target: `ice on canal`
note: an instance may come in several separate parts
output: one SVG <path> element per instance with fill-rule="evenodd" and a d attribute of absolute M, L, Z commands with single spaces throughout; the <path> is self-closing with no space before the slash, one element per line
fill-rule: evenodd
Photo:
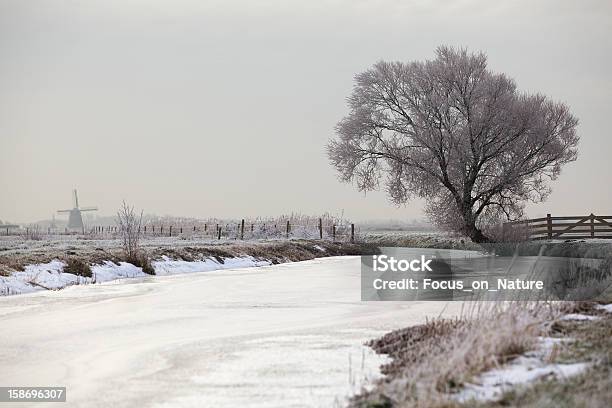
<path fill-rule="evenodd" d="M 442 302 L 360 302 L 360 257 L 336 257 L 279 265 L 168 276 L 139 278 L 101 285 L 77 286 L 54 292 L 42 292 L 0 298 L 0 383 L 7 386 L 67 386 L 67 406 L 84 407 L 207 407 L 241 406 L 258 407 L 320 407 L 343 406 L 349 396 L 376 378 L 384 358 L 362 344 L 390 330 L 422 322 L 441 313 L 456 314 L 460 305 Z"/>

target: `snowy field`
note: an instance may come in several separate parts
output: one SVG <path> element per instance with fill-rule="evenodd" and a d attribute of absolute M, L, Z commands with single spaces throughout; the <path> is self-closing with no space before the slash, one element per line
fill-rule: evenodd
<path fill-rule="evenodd" d="M 61 291 L 47 291 L 0 298 L 0 366 L 0 383 L 13 386 L 42 385 L 66 386 L 69 407 L 200 407 L 204 406 L 301 407 L 341 407 L 346 398 L 378 375 L 378 367 L 383 359 L 361 344 L 368 340 L 394 329 L 420 323 L 441 313 L 455 315 L 461 303 L 413 302 L 360 302 L 360 257 L 338 257 L 271 266 L 130 279 L 98 285 L 73 286 Z"/>
<path fill-rule="evenodd" d="M 93 248 L 100 250 L 109 250 L 121 248 L 121 241 L 118 237 L 112 238 L 103 238 L 94 236 L 82 235 L 56 235 L 44 236 L 39 240 L 27 240 L 22 237 L 16 236 L 2 236 L 0 233 L 0 253 L 4 255 L 10 255 L 24 253 L 33 253 L 49 251 L 50 249 L 60 251 L 67 251 L 90 250 Z M 162 248 L 167 247 L 171 248 L 178 247 L 206 245 L 217 245 L 229 242 L 237 241 L 225 239 L 219 240 L 208 237 L 187 237 L 177 236 L 169 237 L 165 236 L 163 237 L 146 237 L 140 241 L 143 249 Z"/>

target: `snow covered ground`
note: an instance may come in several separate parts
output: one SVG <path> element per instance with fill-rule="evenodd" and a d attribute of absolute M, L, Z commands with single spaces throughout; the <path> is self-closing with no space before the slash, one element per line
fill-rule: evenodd
<path fill-rule="evenodd" d="M 249 267 L 268 266 L 272 262 L 265 260 L 257 260 L 252 257 L 247 257 L 225 258 L 223 264 L 215 259 L 209 258 L 202 261 L 193 261 L 173 260 L 163 255 L 162 260 L 152 262 L 156 275 L 161 276 L 182 273 L 186 273 L 203 272 L 224 269 L 233 269 Z"/>
<path fill-rule="evenodd" d="M 504 366 L 485 372 L 478 376 L 474 384 L 468 384 L 454 397 L 458 402 L 466 403 L 473 400 L 481 402 L 488 401 L 495 401 L 501 398 L 504 393 L 518 386 L 523 386 L 531 384 L 538 379 L 552 379 L 563 380 L 583 372 L 591 365 L 587 363 L 574 363 L 566 364 L 546 362 L 556 345 L 573 340 L 572 339 L 543 337 L 539 339 L 539 347 L 516 358 Z"/>
<path fill-rule="evenodd" d="M 147 276 L 141 268 L 125 262 L 115 263 L 106 260 L 103 264 L 91 266 L 92 277 L 85 277 L 63 272 L 65 265 L 61 260 L 54 260 L 48 263 L 29 265 L 25 267 L 25 271 L 15 272 L 6 277 L 0 275 L 0 295 L 11 295 L 35 292 L 35 291 L 60 289 L 70 286 L 97 283 L 103 283 L 115 280 L 129 278 L 143 278 Z M 180 273 L 189 273 L 270 265 L 270 261 L 258 260 L 250 256 L 245 257 L 227 258 L 220 262 L 212 257 L 199 261 L 193 261 L 173 260 L 165 256 L 161 260 L 152 262 L 157 275 L 170 275 Z"/>
<path fill-rule="evenodd" d="M 457 393 L 454 397 L 457 401 L 465 403 L 473 400 L 481 402 L 499 400 L 504 393 L 516 387 L 530 385 L 535 381 L 544 379 L 548 380 L 553 379 L 562 381 L 571 377 L 582 373 L 590 367 L 591 363 L 586 362 L 568 363 L 550 363 L 550 356 L 554 353 L 555 347 L 575 341 L 571 338 L 561 338 L 541 337 L 537 348 L 514 359 L 504 366 L 482 373 L 473 384 L 467 384 L 461 392 Z M 602 319 L 598 316 L 574 313 L 562 315 L 559 320 L 580 321 L 592 321 Z M 612 313 L 612 304 L 596 305 L 595 309 Z"/>
<path fill-rule="evenodd" d="M 416 324 L 439 315 L 455 315 L 460 312 L 461 302 L 360 302 L 360 257 L 337 257 L 270 266 L 130 279 L 99 285 L 77 285 L 58 291 L 40 291 L 20 296 L 0 297 L 0 384 L 19 386 L 44 385 L 67 386 L 68 407 L 200 407 L 204 406 L 303 407 L 330 407 L 340 404 L 368 378 L 375 377 L 384 358 L 373 354 L 363 343 L 388 331 Z M 167 264 L 169 274 L 181 270 L 181 264 Z"/>

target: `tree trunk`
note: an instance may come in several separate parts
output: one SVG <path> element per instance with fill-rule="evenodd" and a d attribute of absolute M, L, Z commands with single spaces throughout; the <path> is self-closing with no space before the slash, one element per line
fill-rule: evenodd
<path fill-rule="evenodd" d="M 491 240 L 482 233 L 482 231 L 474 226 L 474 227 L 470 228 L 469 232 L 468 234 L 471 240 L 476 243 L 484 243 L 491 242 Z"/>
<path fill-rule="evenodd" d="M 466 233 L 471 240 L 476 243 L 485 243 L 492 241 L 486 236 L 483 233 L 476 225 L 476 218 L 473 213 L 471 208 L 464 211 L 464 220 Z"/>

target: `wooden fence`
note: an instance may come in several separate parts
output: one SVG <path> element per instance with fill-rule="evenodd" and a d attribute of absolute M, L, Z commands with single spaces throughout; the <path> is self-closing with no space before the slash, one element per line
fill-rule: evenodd
<path fill-rule="evenodd" d="M 583 216 L 562 216 L 554 217 L 549 214 L 545 218 L 540 218 L 516 221 L 503 224 L 506 231 L 514 229 L 523 229 L 526 237 L 531 240 L 554 239 L 588 239 L 597 238 L 612 239 L 612 216 L 600 216 L 592 214 Z"/>

